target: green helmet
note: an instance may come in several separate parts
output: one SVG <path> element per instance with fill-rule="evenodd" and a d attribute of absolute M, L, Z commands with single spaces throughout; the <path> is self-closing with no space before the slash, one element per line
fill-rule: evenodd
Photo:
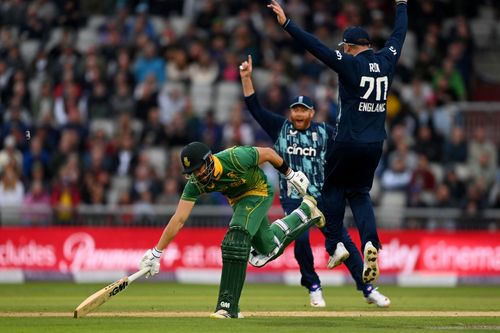
<path fill-rule="evenodd" d="M 182 173 L 190 175 L 189 177 L 192 181 L 201 185 L 206 185 L 211 179 L 213 174 L 214 166 L 213 160 L 211 157 L 211 151 L 209 147 L 203 143 L 199 142 L 192 142 L 184 147 L 181 152 L 180 156 L 183 169 Z M 202 173 L 204 174 L 196 175 L 192 173 L 198 169 L 204 165 L 205 165 L 205 171 Z"/>

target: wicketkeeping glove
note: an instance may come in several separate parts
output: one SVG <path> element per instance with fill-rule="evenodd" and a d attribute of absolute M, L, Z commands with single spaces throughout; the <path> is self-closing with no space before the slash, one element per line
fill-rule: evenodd
<path fill-rule="evenodd" d="M 306 176 L 302 171 L 298 171 L 296 172 L 292 170 L 289 174 L 284 177 L 287 179 L 288 187 L 290 187 L 289 185 L 293 186 L 298 193 L 302 197 L 307 194 L 307 190 L 310 184 L 310 182 Z"/>
<path fill-rule="evenodd" d="M 139 264 L 140 269 L 148 268 L 151 270 L 144 276 L 147 278 L 154 275 L 158 274 L 160 269 L 160 259 L 162 252 L 157 250 L 156 248 L 152 248 L 154 249 L 147 250 L 144 255 L 140 262 L 140 266 Z"/>

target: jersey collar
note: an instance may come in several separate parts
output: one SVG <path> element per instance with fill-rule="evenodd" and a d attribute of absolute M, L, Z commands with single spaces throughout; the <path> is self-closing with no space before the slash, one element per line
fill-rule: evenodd
<path fill-rule="evenodd" d="M 212 157 L 214 161 L 214 178 L 217 180 L 219 180 L 223 172 L 223 168 L 221 163 L 219 159 L 214 155 Z"/>
<path fill-rule="evenodd" d="M 365 50 L 360 52 L 355 56 L 357 56 L 365 54 L 367 54 L 369 50 L 371 54 L 373 51 L 373 49 L 371 48 L 369 48 Z"/>

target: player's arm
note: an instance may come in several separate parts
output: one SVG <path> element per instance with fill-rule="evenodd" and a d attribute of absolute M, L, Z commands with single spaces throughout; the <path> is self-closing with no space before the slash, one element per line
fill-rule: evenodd
<path fill-rule="evenodd" d="M 252 77 L 251 77 L 253 68 L 251 55 L 248 55 L 248 59 L 240 65 L 240 74 L 245 102 L 248 109 L 254 118 L 264 130 L 270 136 L 273 141 L 277 140 L 281 128 L 286 119 L 285 118 L 270 111 L 262 107 L 258 99 L 253 86 Z"/>
<path fill-rule="evenodd" d="M 402 49 L 406 35 L 408 27 L 407 4 L 407 0 L 396 0 L 396 13 L 394 27 L 393 31 L 386 43 L 383 51 L 390 59 L 394 64 L 397 62 L 401 54 Z"/>
<path fill-rule="evenodd" d="M 265 147 L 256 147 L 258 155 L 258 163 L 259 165 L 263 163 L 268 162 L 281 173 L 284 175 L 287 180 L 297 191 L 299 195 L 303 196 L 307 194 L 307 190 L 309 186 L 310 182 L 303 172 L 299 171 L 295 171 L 291 169 L 280 155 L 275 151 L 271 148 Z"/>
<path fill-rule="evenodd" d="M 157 244 L 153 249 L 147 250 L 140 262 L 140 269 L 148 268 L 151 270 L 147 273 L 146 277 L 152 276 L 158 273 L 160 269 L 160 259 L 164 249 L 165 249 L 176 236 L 183 227 L 189 216 L 193 208 L 195 201 L 181 199 L 179 202 L 175 212 L 164 229 L 162 234 Z"/>
<path fill-rule="evenodd" d="M 190 201 L 181 199 L 174 214 L 167 225 L 164 229 L 162 234 L 155 248 L 159 251 L 163 251 L 174 238 L 177 234 L 183 227 L 185 223 L 190 215 L 195 203 L 194 201 Z"/>
<path fill-rule="evenodd" d="M 354 60 L 352 56 L 342 53 L 339 51 L 334 51 L 329 48 L 313 35 L 303 30 L 287 17 L 286 16 L 282 8 L 277 1 L 273 0 L 268 6 L 277 16 L 278 23 L 292 36 L 292 38 L 317 58 L 330 68 L 340 74 L 347 74 L 350 66 L 345 66 Z"/>

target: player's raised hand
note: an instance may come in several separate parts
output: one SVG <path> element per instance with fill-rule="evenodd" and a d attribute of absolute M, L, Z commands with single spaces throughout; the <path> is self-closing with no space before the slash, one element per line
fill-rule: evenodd
<path fill-rule="evenodd" d="M 284 25 L 287 19 L 286 15 L 285 15 L 284 11 L 280 5 L 276 0 L 272 0 L 270 4 L 267 5 L 268 8 L 272 9 L 275 14 L 276 14 L 278 23 L 281 25 Z"/>
<path fill-rule="evenodd" d="M 240 70 L 240 76 L 243 78 L 249 78 L 251 77 L 252 69 L 252 59 L 251 55 L 248 55 L 248 59 L 241 64 L 239 68 Z"/>

